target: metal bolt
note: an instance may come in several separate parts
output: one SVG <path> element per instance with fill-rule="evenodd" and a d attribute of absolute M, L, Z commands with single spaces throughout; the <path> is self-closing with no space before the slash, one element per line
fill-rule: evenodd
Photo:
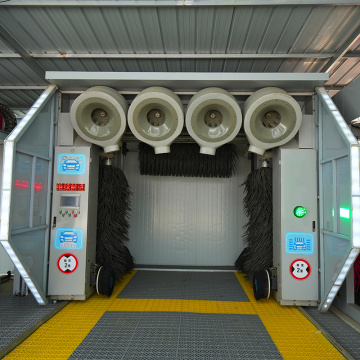
<path fill-rule="evenodd" d="M 271 119 L 271 117 L 272 117 L 270 112 L 268 112 L 265 114 L 265 118 L 267 119 Z"/>
<path fill-rule="evenodd" d="M 161 116 L 162 115 L 158 112 L 156 112 L 155 115 L 156 118 L 160 118 Z"/>
<path fill-rule="evenodd" d="M 211 113 L 210 116 L 210 118 L 214 119 L 216 116 L 216 114 L 215 113 Z"/>
<path fill-rule="evenodd" d="M 104 111 L 103 111 L 100 113 L 101 117 L 106 117 L 107 115 L 108 114 Z"/>

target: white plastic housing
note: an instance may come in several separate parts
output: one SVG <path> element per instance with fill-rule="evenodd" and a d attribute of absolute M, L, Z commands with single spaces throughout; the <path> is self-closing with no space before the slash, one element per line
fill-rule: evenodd
<path fill-rule="evenodd" d="M 153 147 L 156 154 L 169 153 L 171 144 L 180 134 L 184 125 L 184 115 L 182 102 L 177 95 L 167 88 L 159 87 L 150 87 L 139 93 L 130 105 L 128 113 L 128 124 L 132 132 L 137 139 Z M 160 115 L 158 124 L 152 117 L 152 114 Z"/>
<path fill-rule="evenodd" d="M 235 98 L 228 92 L 222 88 L 211 87 L 200 91 L 192 97 L 188 105 L 186 116 L 186 127 L 189 134 L 200 146 L 200 153 L 210 155 L 215 155 L 217 148 L 233 140 L 240 130 L 242 122 L 242 115 L 241 110 Z M 213 111 L 215 122 L 210 126 L 206 119 Z M 216 121 L 216 113 L 219 117 L 219 121 Z"/>
<path fill-rule="evenodd" d="M 119 150 L 119 143 L 126 127 L 126 114 L 128 107 L 126 100 L 115 90 L 111 88 L 103 86 L 97 86 L 91 88 L 76 98 L 71 107 L 70 112 L 71 122 L 75 130 L 80 137 L 89 142 L 103 147 L 106 153 Z M 97 120 L 95 120 L 94 114 L 97 114 Z M 100 117 L 99 114 L 103 114 L 103 118 Z"/>
<path fill-rule="evenodd" d="M 248 151 L 261 155 L 267 150 L 284 144 L 291 140 L 296 134 L 300 127 L 302 119 L 302 115 L 300 107 L 295 99 L 282 89 L 274 87 L 269 87 L 258 90 L 247 99 L 244 105 L 244 129 L 250 146 Z M 272 114 L 277 114 L 275 122 Z M 265 116 L 269 117 L 268 121 Z"/>

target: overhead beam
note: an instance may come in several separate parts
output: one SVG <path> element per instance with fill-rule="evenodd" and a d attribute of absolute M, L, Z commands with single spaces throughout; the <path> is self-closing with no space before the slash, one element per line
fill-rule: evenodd
<path fill-rule="evenodd" d="M 360 24 L 355 31 L 348 38 L 345 42 L 332 57 L 327 63 L 321 71 L 327 73 L 331 73 L 337 65 L 340 60 L 345 57 L 345 56 L 354 43 L 360 40 Z"/>
<path fill-rule="evenodd" d="M 40 58 L 46 58 L 51 59 L 55 58 L 100 59 L 211 59 L 287 59 L 300 59 L 309 58 L 313 59 L 326 58 L 332 58 L 336 55 L 333 53 L 298 53 L 276 54 L 272 53 L 256 54 L 202 54 L 196 53 L 188 54 L 177 54 L 173 53 L 169 54 L 163 54 L 155 53 L 157 54 L 121 53 L 97 53 L 99 54 L 85 53 L 36 53 L 29 56 L 35 59 Z M 0 58 L 21 58 L 21 55 L 16 53 L 0 53 Z M 360 58 L 360 53 L 349 53 L 349 52 L 342 56 L 344 58 Z"/>
<path fill-rule="evenodd" d="M 3 85 L 1 86 L 0 87 L 0 91 L 3 90 L 44 90 L 48 87 L 46 86 L 30 86 L 32 85 L 26 86 L 16 86 L 18 85 L 12 86 Z"/>
<path fill-rule="evenodd" d="M 110 6 L 121 7 L 127 6 L 134 7 L 145 7 L 178 6 L 243 6 L 241 5 L 253 6 L 276 5 L 274 6 L 289 5 L 293 6 L 298 5 L 351 5 L 358 4 L 358 0 L 277 0 L 135 0 L 137 1 L 131 0 L 79 0 L 75 1 L 67 0 L 13 0 L 9 1 L 0 2 L 0 6 L 58 6 L 74 7 L 93 6 L 97 6 L 106 7 Z"/>
<path fill-rule="evenodd" d="M 50 71 L 46 73 L 46 78 L 51 84 L 56 84 L 61 91 L 70 91 L 74 90 L 79 91 L 88 89 L 90 87 L 99 85 L 111 87 L 118 91 L 124 90 L 133 91 L 142 90 L 149 86 L 162 86 L 176 92 L 191 91 L 198 91 L 206 87 L 212 86 L 224 88 L 231 92 L 243 91 L 253 91 L 263 87 L 272 86 L 279 87 L 290 92 L 294 91 L 299 92 L 313 92 L 315 87 L 322 86 L 327 82 L 329 78 L 328 74 L 320 73 L 211 73 L 211 77 L 208 73 L 166 72 L 98 72 Z"/>
<path fill-rule="evenodd" d="M 45 69 L 41 67 L 41 65 L 32 57 L 29 54 L 18 42 L 4 27 L 0 25 L 0 39 L 6 44 L 21 57 L 26 64 L 42 79 L 46 78 L 45 77 Z"/>
<path fill-rule="evenodd" d="M 344 58 L 360 58 L 360 53 L 351 53 L 350 52 L 346 53 L 343 57 Z"/>
<path fill-rule="evenodd" d="M 137 53 L 109 53 L 57 53 L 36 53 L 29 56 L 35 59 L 38 58 L 75 58 L 108 59 L 267 59 L 308 58 L 329 58 L 333 57 L 334 53 L 300 53 L 278 54 L 272 53 L 268 54 L 209 54 L 211 53 L 203 54 L 194 53 L 190 54 L 177 54 L 173 53 L 169 54 Z M 0 53 L 0 58 L 21 58 L 22 56 L 16 53 Z M 350 57 L 360 57 L 360 54 L 355 54 Z"/>
<path fill-rule="evenodd" d="M 327 53 L 305 54 L 235 54 L 187 54 L 139 54 L 109 54 L 104 53 L 100 54 L 34 54 L 33 56 L 36 58 L 98 58 L 125 59 L 198 59 L 267 59 L 296 58 L 328 58 L 333 56 L 333 54 Z"/>

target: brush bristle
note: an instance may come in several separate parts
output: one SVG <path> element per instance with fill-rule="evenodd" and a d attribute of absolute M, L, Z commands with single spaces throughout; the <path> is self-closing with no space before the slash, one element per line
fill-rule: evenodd
<path fill-rule="evenodd" d="M 235 262 L 235 266 L 238 270 L 246 273 L 248 279 L 252 280 L 255 271 L 267 269 L 272 266 L 273 252 L 273 237 L 272 198 L 272 169 L 268 167 L 264 167 L 249 174 L 242 185 L 245 186 L 244 208 L 245 214 L 248 218 L 248 222 L 244 227 L 244 242 L 248 249 L 246 256 L 242 259 L 241 266 L 238 260 Z"/>
<path fill-rule="evenodd" d="M 131 199 L 131 190 L 126 178 L 121 169 L 107 165 L 101 165 L 99 171 L 98 209 L 97 232 L 97 253 L 96 258 L 98 264 L 111 268 L 113 272 L 115 281 L 120 280 L 124 274 L 130 271 L 134 266 L 134 260 L 125 244 L 129 241 L 128 233 L 129 227 L 129 218 Z"/>
<path fill-rule="evenodd" d="M 200 152 L 200 147 L 196 144 L 171 144 L 171 153 L 161 154 L 155 154 L 154 148 L 144 143 L 139 143 L 139 166 L 141 175 L 166 176 L 201 177 L 224 178 L 229 178 L 235 174 L 236 169 L 238 148 L 233 144 L 226 144 L 217 149 L 215 156 L 202 154 Z"/>

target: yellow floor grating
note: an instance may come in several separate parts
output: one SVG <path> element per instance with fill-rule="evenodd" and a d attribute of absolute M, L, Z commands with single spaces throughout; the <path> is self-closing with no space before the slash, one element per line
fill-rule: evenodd
<path fill-rule="evenodd" d="M 121 284 L 116 287 L 113 294 L 110 298 L 94 295 L 86 301 L 73 301 L 39 329 L 4 359 L 50 359 L 59 360 L 67 359 L 83 340 L 97 322 L 106 311 L 157 311 L 235 314 L 257 314 L 263 323 L 278 349 L 285 360 L 310 359 L 324 360 L 345 358 L 326 339 L 295 307 L 279 305 L 275 299 L 256 301 L 254 297 L 251 284 L 244 280 L 241 274 L 235 274 L 251 302 L 225 302 L 190 300 L 141 299 L 118 299 L 117 296 L 131 279 L 135 272 L 134 270 L 130 275 L 126 276 Z"/>

